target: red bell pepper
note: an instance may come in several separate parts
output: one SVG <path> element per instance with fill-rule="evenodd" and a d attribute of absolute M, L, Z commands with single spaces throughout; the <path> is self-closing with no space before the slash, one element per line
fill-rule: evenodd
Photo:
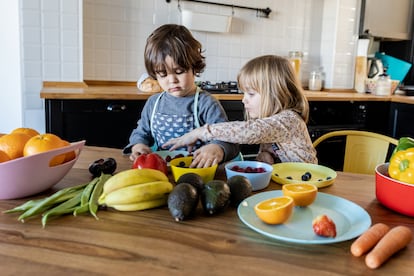
<path fill-rule="evenodd" d="M 166 175 L 168 175 L 167 163 L 162 157 L 155 153 L 150 153 L 148 154 L 143 154 L 137 157 L 134 162 L 132 168 L 137 169 L 147 168 L 154 169 L 158 170 L 162 172 Z"/>

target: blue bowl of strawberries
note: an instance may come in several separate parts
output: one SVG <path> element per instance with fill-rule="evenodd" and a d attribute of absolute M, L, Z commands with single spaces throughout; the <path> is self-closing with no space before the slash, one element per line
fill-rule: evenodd
<path fill-rule="evenodd" d="M 233 161 L 226 164 L 225 168 L 227 179 L 229 179 L 235 175 L 241 175 L 247 178 L 251 183 L 253 191 L 261 190 L 265 188 L 269 185 L 273 169 L 273 167 L 267 163 L 256 161 Z"/>

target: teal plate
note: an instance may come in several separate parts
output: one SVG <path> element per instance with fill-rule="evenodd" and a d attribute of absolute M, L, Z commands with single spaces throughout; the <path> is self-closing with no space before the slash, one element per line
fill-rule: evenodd
<path fill-rule="evenodd" d="M 262 192 L 249 197 L 240 203 L 238 207 L 238 216 L 243 223 L 253 230 L 263 235 L 277 240 L 294 243 L 307 244 L 324 244 L 335 243 L 349 240 L 359 236 L 371 226 L 371 219 L 368 213 L 358 205 L 343 198 L 319 192 L 315 201 L 307 207 L 295 207 L 292 215 L 286 223 L 277 225 L 269 225 L 260 220 L 255 213 L 254 206 L 258 203 L 264 200 L 283 195 L 281 190 Z M 315 234 L 312 227 L 312 220 L 323 213 L 333 220 L 336 226 L 337 236 L 334 238 L 322 237 Z"/>

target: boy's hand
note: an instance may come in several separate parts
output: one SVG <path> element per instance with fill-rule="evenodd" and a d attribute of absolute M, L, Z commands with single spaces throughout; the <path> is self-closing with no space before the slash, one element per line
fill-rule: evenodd
<path fill-rule="evenodd" d="M 214 165 L 218 164 L 222 161 L 224 157 L 224 152 L 220 145 L 214 144 L 208 144 L 203 146 L 194 152 L 193 157 L 193 161 L 191 165 L 189 166 L 192 168 L 201 168 L 210 167 Z"/>
<path fill-rule="evenodd" d="M 152 152 L 151 149 L 151 148 L 144 144 L 135 144 L 131 149 L 131 153 L 129 158 L 130 158 L 131 161 L 135 161 L 135 159 L 139 156 L 143 154 L 147 154 Z"/>

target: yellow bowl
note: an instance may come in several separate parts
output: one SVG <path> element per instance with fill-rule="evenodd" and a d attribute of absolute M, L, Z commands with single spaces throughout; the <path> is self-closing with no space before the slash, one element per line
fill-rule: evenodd
<path fill-rule="evenodd" d="M 218 165 L 210 166 L 212 167 L 202 168 L 189 168 L 190 165 L 193 159 L 192 155 L 186 157 L 176 158 L 170 161 L 170 165 L 174 178 L 175 181 L 177 181 L 181 175 L 188 173 L 194 173 L 200 175 L 202 178 L 204 183 L 206 183 L 214 179 L 215 175 Z"/>

